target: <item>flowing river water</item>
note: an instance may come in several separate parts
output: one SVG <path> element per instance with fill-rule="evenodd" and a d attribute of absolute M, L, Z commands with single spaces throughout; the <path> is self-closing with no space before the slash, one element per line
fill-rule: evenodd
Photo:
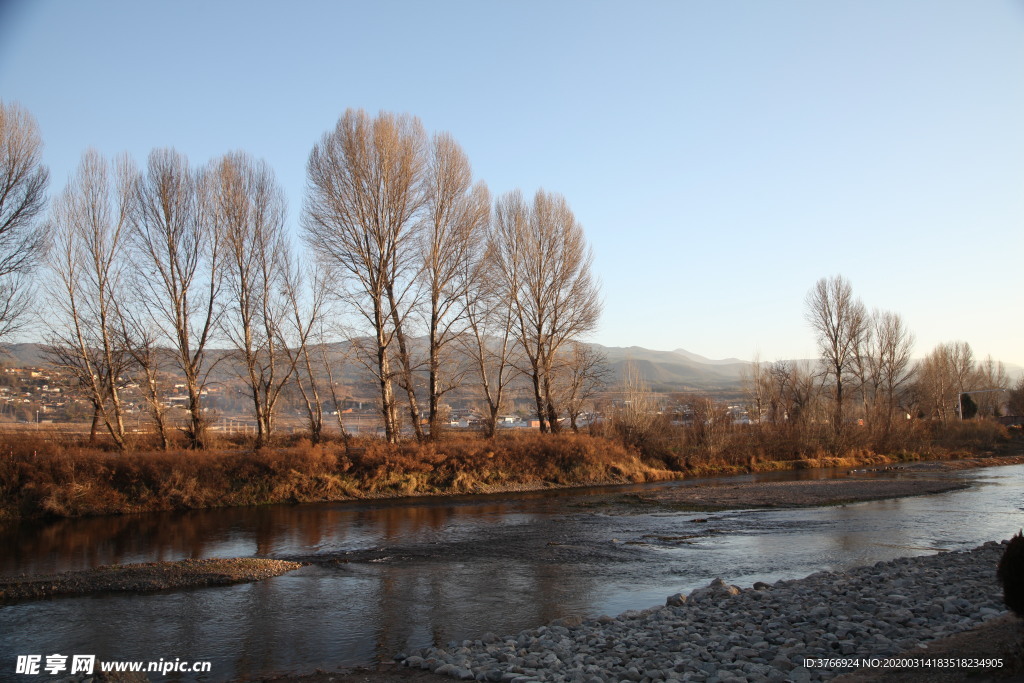
<path fill-rule="evenodd" d="M 98 594 L 0 606 L 0 681 L 11 677 L 17 654 L 95 654 L 98 660 L 211 660 L 210 681 L 373 663 L 414 648 L 480 636 L 486 631 L 505 635 L 568 615 L 591 617 L 664 604 L 666 595 L 702 586 L 717 576 L 742 586 L 913 555 L 972 548 L 988 540 L 1006 539 L 1024 525 L 1024 465 L 939 473 L 894 473 L 875 476 L 946 477 L 971 483 L 970 488 L 933 495 L 815 508 L 698 512 L 643 505 L 636 496 L 659 488 L 694 485 L 694 481 L 489 496 L 240 508 L 23 524 L 0 530 L 0 575 L 47 573 L 110 564 L 193 558 L 256 556 L 312 562 L 298 571 L 257 583 L 146 594 Z M 729 477 L 728 482 L 843 477 L 836 470 Z"/>

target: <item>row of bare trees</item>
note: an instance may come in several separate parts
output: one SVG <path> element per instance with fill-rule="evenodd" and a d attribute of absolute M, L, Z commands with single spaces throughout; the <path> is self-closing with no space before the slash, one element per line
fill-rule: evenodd
<path fill-rule="evenodd" d="M 285 196 L 268 165 L 235 151 L 198 168 L 173 149 L 155 149 L 142 169 L 125 156 L 112 162 L 89 150 L 42 222 L 47 174 L 39 162 L 40 139 L 32 117 L 16 107 L 3 107 L 6 188 L 0 200 L 0 278 L 0 325 L 13 327 L 29 296 L 18 280 L 44 251 L 51 275 L 45 288 L 49 305 L 43 317 L 51 359 L 71 374 L 93 408 L 93 432 L 102 426 L 120 449 L 126 447 L 124 387 L 131 382 L 144 389 L 153 423 L 165 447 L 169 434 L 167 377 L 174 377 L 189 417 L 183 430 L 191 447 L 205 447 L 210 420 L 204 399 L 215 364 L 225 361 L 247 388 L 259 447 L 272 435 L 283 395 L 298 395 L 315 442 L 323 431 L 325 398 L 338 405 L 337 359 L 328 342 L 346 340 L 379 387 L 385 438 L 397 442 L 406 426 L 421 440 L 439 433 L 445 394 L 472 386 L 486 406 L 488 431 L 492 436 L 512 382 L 529 378 L 542 431 L 556 431 L 565 415 L 575 424 L 584 395 L 599 375 L 595 358 L 577 340 L 596 326 L 601 306 L 583 231 L 563 197 L 539 190 L 530 203 L 516 190 L 493 202 L 485 184 L 474 181 L 467 155 L 449 134 L 427 135 L 416 117 L 348 110 L 311 150 L 300 232 L 311 256 L 307 263 L 289 239 Z"/>
<path fill-rule="evenodd" d="M 870 443 L 880 448 L 890 447 L 906 432 L 909 417 L 944 421 L 968 415 L 962 405 L 978 405 L 982 414 L 995 415 L 1005 403 L 1009 380 L 1002 364 L 989 359 L 979 364 L 967 342 L 942 343 L 922 360 L 913 361 L 914 337 L 898 313 L 879 310 L 869 312 L 843 276 L 821 278 L 806 296 L 806 317 L 816 336 L 820 357 L 816 364 L 795 361 L 755 362 L 746 381 L 753 421 L 775 431 L 782 439 L 797 443 L 809 438 L 816 443 L 821 430 L 811 426 L 827 425 L 829 437 L 826 446 L 838 453 L 855 443 Z"/>
<path fill-rule="evenodd" d="M 473 182 L 471 167 L 463 149 L 446 133 L 428 137 L 417 118 L 386 113 L 373 117 L 362 111 L 348 110 L 314 148 L 308 162 L 308 193 L 302 221 L 305 240 L 340 288 L 339 293 L 368 331 L 363 357 L 378 383 L 386 438 L 394 442 L 401 431 L 398 394 L 403 394 L 410 424 L 418 439 L 438 430 L 440 399 L 473 373 L 487 407 L 487 433 L 493 434 L 506 389 L 518 373 L 530 378 L 541 432 L 558 431 L 560 419 L 574 402 L 559 388 L 580 375 L 584 365 L 572 343 L 595 328 L 600 312 L 599 290 L 591 274 L 592 255 L 581 227 L 563 197 L 540 190 L 529 203 L 518 190 L 499 197 L 492 210 L 489 192 L 483 182 Z M 411 340 L 416 329 L 425 335 L 426 360 L 416 360 Z M 425 402 L 418 378 L 425 365 Z"/>

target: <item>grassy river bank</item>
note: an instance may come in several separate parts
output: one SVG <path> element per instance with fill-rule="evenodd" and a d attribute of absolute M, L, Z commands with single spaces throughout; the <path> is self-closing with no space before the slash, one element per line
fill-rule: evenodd
<path fill-rule="evenodd" d="M 664 481 L 744 473 L 830 467 L 858 469 L 887 467 L 930 458 L 972 466 L 1021 462 L 1024 446 L 1020 440 L 955 449 L 931 449 L 926 453 L 906 452 L 890 455 L 855 449 L 842 458 L 821 454 L 788 459 L 749 455 L 673 459 L 647 456 L 610 438 L 580 434 L 545 435 L 521 432 L 490 440 L 473 437 L 456 437 L 435 442 L 391 445 L 370 438 L 312 445 L 307 441 L 256 450 L 234 447 L 201 451 L 110 451 L 52 439 L 0 436 L 0 520 L 74 517 L 236 506 L 525 491 L 555 488 Z M 777 503 L 800 504 L 799 486 L 777 491 Z M 819 498 L 812 498 L 805 504 L 823 504 Z"/>

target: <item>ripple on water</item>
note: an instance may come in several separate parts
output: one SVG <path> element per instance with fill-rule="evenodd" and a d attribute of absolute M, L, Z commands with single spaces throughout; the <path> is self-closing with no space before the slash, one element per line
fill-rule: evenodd
<path fill-rule="evenodd" d="M 441 500 L 394 503 L 279 506 L 27 525 L 0 539 L 0 546 L 16 550 L 0 558 L 0 572 L 53 571 L 116 562 L 223 556 L 317 556 L 324 564 L 256 584 L 143 596 L 95 596 L 10 605 L 0 609 L 0 661 L 10 661 L 19 653 L 87 652 L 111 659 L 198 658 L 214 660 L 215 680 L 368 663 L 406 649 L 478 636 L 483 632 L 512 633 L 567 615 L 595 616 L 663 604 L 666 594 L 702 586 L 717 576 L 739 585 L 802 577 L 823 569 L 843 569 L 908 555 L 972 548 L 987 540 L 1007 538 L 1024 525 L 1024 465 L 994 471 L 950 473 L 976 484 L 975 488 L 930 496 L 808 509 L 608 514 L 588 504 L 607 493 L 560 491 L 555 495 L 448 502 Z M 678 544 L 657 539 L 692 535 Z"/>

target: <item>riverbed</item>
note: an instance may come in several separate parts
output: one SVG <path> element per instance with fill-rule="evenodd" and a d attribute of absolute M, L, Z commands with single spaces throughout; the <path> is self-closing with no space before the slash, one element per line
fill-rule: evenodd
<path fill-rule="evenodd" d="M 0 542 L 13 551 L 0 557 L 0 574 L 47 573 L 107 564 L 196 558 L 252 556 L 312 562 L 300 570 L 255 584 L 183 590 L 146 595 L 92 595 L 0 607 L 0 679 L 18 654 L 92 653 L 102 660 L 194 659 L 214 663 L 207 681 L 370 664 L 406 650 L 493 633 L 513 633 L 566 616 L 594 617 L 663 604 L 666 595 L 699 587 L 720 576 L 740 586 L 805 576 L 819 570 L 838 570 L 901 557 L 972 548 L 987 540 L 1007 538 L 1024 524 L 1024 465 L 942 473 L 895 472 L 858 475 L 905 481 L 944 478 L 967 489 L 924 496 L 801 509 L 694 510 L 657 501 L 699 481 L 502 496 L 249 508 L 26 524 L 6 531 Z M 739 481 L 772 482 L 851 476 L 844 472 L 801 472 L 702 482 L 727 486 Z"/>

